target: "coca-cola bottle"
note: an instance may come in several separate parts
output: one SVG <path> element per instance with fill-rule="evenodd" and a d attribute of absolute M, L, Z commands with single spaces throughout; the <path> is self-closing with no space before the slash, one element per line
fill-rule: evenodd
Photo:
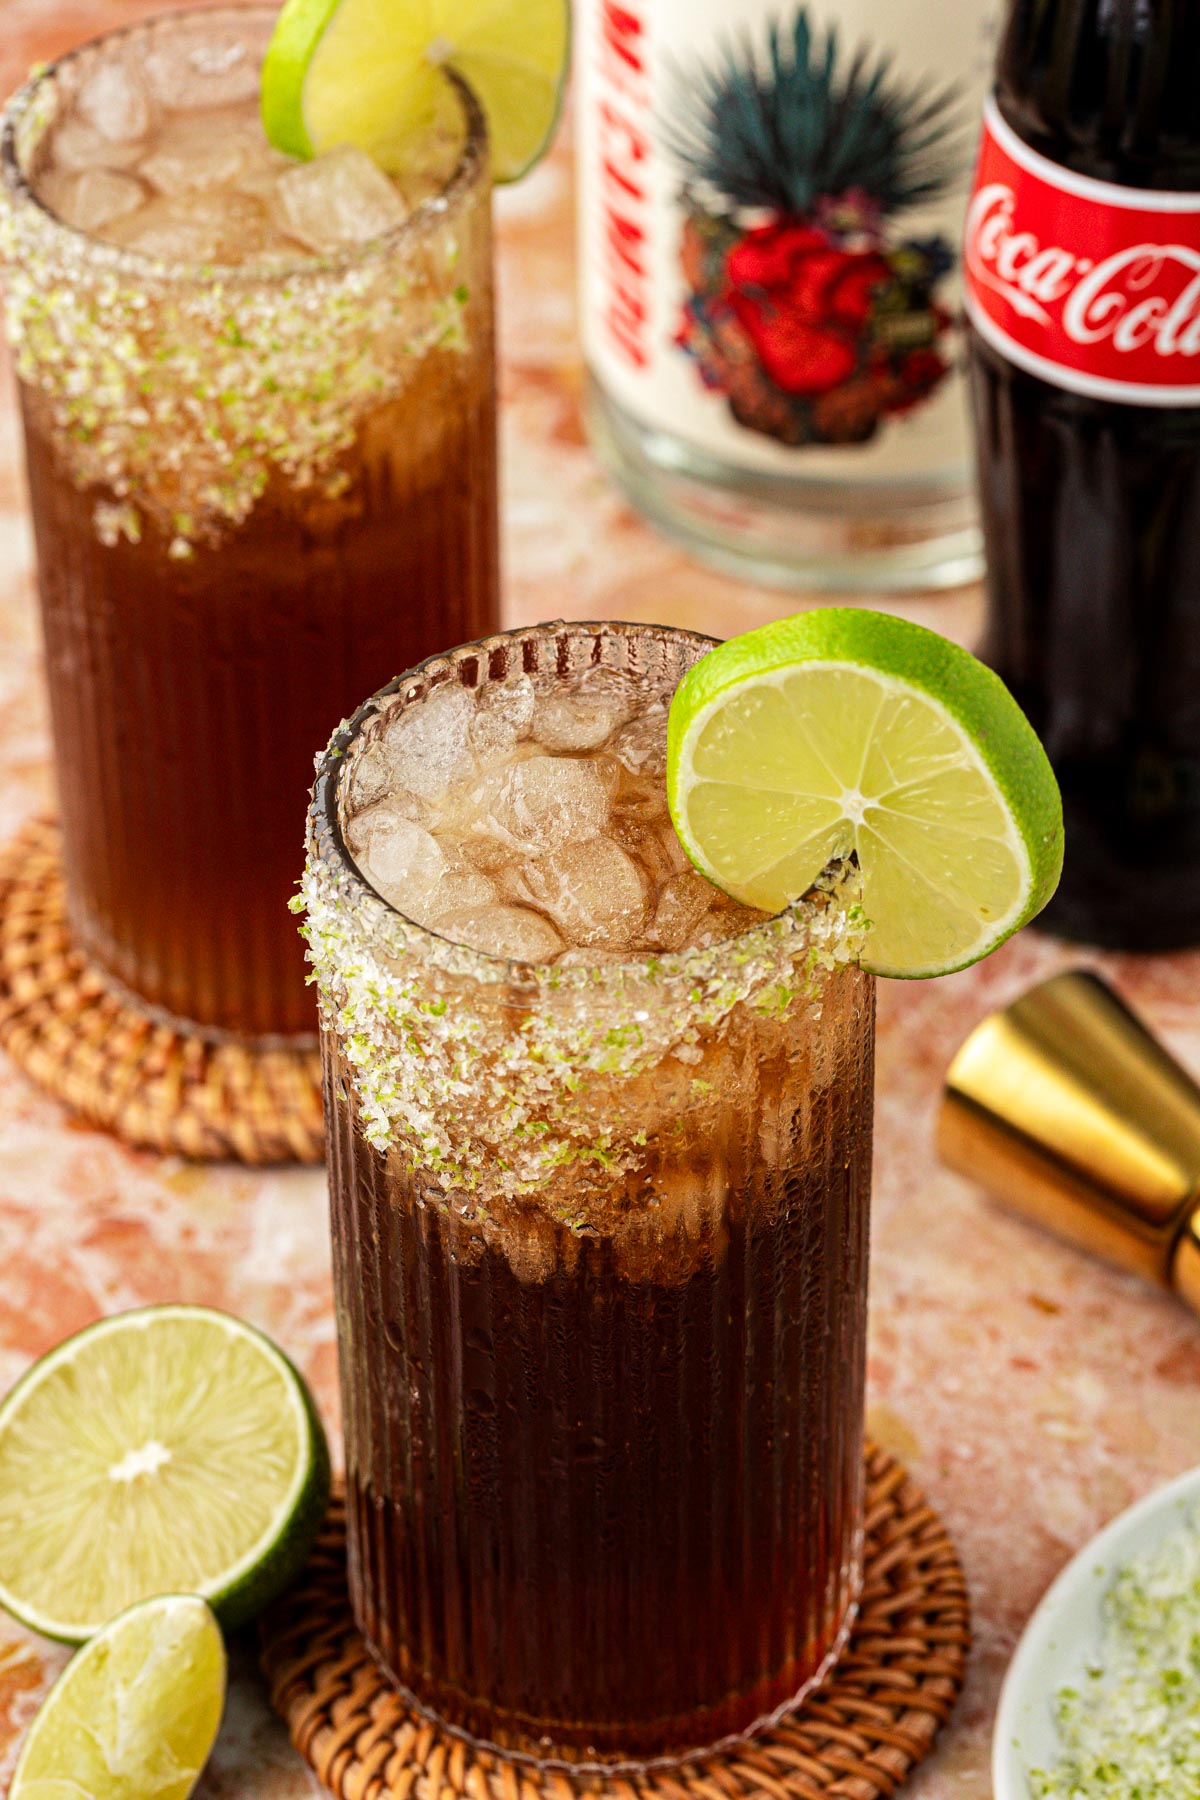
<path fill-rule="evenodd" d="M 983 653 L 1018 697 L 1047 746 L 1063 789 L 1067 834 L 1063 882 L 1043 921 L 1062 935 L 1130 949 L 1164 949 L 1200 942 L 1200 65 L 1200 0 L 1014 0 L 1000 47 L 996 91 L 988 104 L 964 250 L 971 376 L 988 571 L 988 619 Z"/>

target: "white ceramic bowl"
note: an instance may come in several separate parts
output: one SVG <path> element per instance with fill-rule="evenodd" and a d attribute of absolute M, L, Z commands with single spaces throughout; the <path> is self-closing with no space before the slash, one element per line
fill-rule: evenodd
<path fill-rule="evenodd" d="M 1102 1600 L 1116 1575 L 1132 1558 L 1150 1549 L 1200 1509 L 1200 1468 L 1196 1468 L 1134 1504 L 1089 1542 L 1062 1571 L 1043 1598 L 1024 1631 L 1003 1683 L 994 1731 L 992 1765 L 994 1800 L 1030 1800 L 1029 1771 L 1053 1766 L 1061 1750 L 1052 1710 L 1055 1693 L 1064 1685 L 1079 1680 L 1102 1643 Z"/>

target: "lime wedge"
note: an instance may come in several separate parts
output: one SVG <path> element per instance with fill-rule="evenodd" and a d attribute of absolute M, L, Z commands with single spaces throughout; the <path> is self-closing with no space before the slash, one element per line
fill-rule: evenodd
<path fill-rule="evenodd" d="M 523 174 L 544 153 L 558 116 L 567 62 L 569 30 L 568 0 L 285 0 L 265 59 L 262 77 L 262 117 L 268 137 L 275 146 L 304 159 L 347 143 L 368 152 L 388 173 L 402 174 L 420 152 L 421 140 L 438 130 L 450 95 L 443 69 L 450 68 L 471 86 L 487 118 L 494 181 L 509 182 Z"/>
<path fill-rule="evenodd" d="M 226 1680 L 225 1652 L 218 1623 L 204 1600 L 191 1596 L 167 1595 L 142 1602 L 116 1618 L 70 1661 L 34 1719 L 14 1772 L 8 1800 L 188 1800 L 211 1751 L 222 1717 Z"/>
<path fill-rule="evenodd" d="M 1048 760 L 1030 725 L 1000 680 L 969 653 L 917 624 L 865 610 L 827 607 L 774 623 L 723 644 L 691 669 L 674 696 L 669 718 L 667 794 L 677 833 L 695 866 L 726 893 L 749 905 L 775 913 L 805 892 L 830 860 L 855 853 L 861 869 L 863 906 L 871 925 L 863 966 L 892 977 L 926 977 L 962 968 L 986 955 L 1042 908 L 1056 887 L 1064 850 L 1061 799 Z"/>
<path fill-rule="evenodd" d="M 187 1592 L 204 1596 L 227 1625 L 239 1624 L 284 1589 L 306 1558 L 328 1505 L 329 1465 L 325 1436 L 303 1381 L 282 1353 L 262 1334 L 228 1315 L 199 1307 L 163 1306 L 120 1314 L 86 1328 L 41 1358 L 0 1405 L 0 1605 L 43 1634 L 70 1642 L 85 1641 L 131 1604 L 157 1594 Z"/>

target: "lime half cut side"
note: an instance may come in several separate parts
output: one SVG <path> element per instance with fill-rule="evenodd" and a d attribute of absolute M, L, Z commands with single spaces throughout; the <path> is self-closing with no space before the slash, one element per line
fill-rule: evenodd
<path fill-rule="evenodd" d="M 0 1605 L 41 1633 L 70 1642 L 85 1641 L 133 1603 L 161 1593 L 194 1593 L 209 1600 L 225 1624 L 238 1625 L 283 1590 L 307 1557 L 328 1503 L 329 1467 L 325 1436 L 303 1381 L 282 1353 L 261 1333 L 222 1312 L 180 1305 L 125 1312 L 88 1327 L 39 1360 L 0 1405 Z"/>
<path fill-rule="evenodd" d="M 774 914 L 802 895 L 831 860 L 857 855 L 869 932 L 862 961 L 873 973 L 920 978 L 960 969 L 988 954 L 1043 907 L 1057 884 L 1064 850 L 1061 801 L 1052 770 L 1034 731 L 999 678 L 965 650 L 909 621 L 860 609 L 826 608 L 774 623 L 723 644 L 689 671 L 672 700 L 668 743 L 668 796 L 675 827 L 695 867 L 734 898 Z"/>
<path fill-rule="evenodd" d="M 72 1659 L 46 1698 L 27 1735 L 9 1791 L 9 1800 L 188 1800 L 212 1749 L 222 1717 L 226 1684 L 226 1660 L 220 1629 L 208 1605 L 197 1597 L 173 1595 L 142 1602 L 116 1618 Z"/>
<path fill-rule="evenodd" d="M 422 156 L 422 141 L 446 127 L 453 99 L 443 70 L 452 68 L 474 91 L 487 118 L 493 179 L 502 184 L 520 177 L 544 152 L 558 116 L 567 63 L 569 34 L 568 0 L 285 0 L 263 65 L 262 110 L 267 136 L 279 148 L 304 158 L 350 143 L 365 151 L 387 172 L 400 176 Z"/>

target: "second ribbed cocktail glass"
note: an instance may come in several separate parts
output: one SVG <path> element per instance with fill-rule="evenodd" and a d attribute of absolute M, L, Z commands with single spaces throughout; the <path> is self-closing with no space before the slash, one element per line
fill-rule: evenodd
<path fill-rule="evenodd" d="M 779 919 L 741 911 L 688 869 L 667 819 L 661 767 L 666 700 L 708 642 L 684 632 L 616 625 L 544 627 L 493 638 L 426 663 L 365 706 L 334 740 L 315 787 L 304 901 L 323 1014 L 337 1313 L 346 1440 L 352 1598 L 358 1623 L 389 1676 L 451 1728 L 542 1761 L 639 1765 L 741 1735 L 786 1708 L 828 1668 L 850 1624 L 861 1570 L 862 1445 L 873 1036 L 873 983 L 856 965 L 855 870 L 836 869 Z"/>
<path fill-rule="evenodd" d="M 172 14 L 83 47 L 35 78 L 8 109 L 3 140 L 7 306 L 23 409 L 71 925 L 79 948 L 136 1003 L 204 1035 L 266 1040 L 315 1033 L 316 1019 L 287 902 L 296 885 L 298 833 L 316 743 L 379 681 L 437 648 L 497 626 L 498 580 L 489 177 L 485 123 L 469 92 L 447 84 L 447 114 L 411 172 L 392 183 L 357 149 L 298 164 L 269 146 L 258 118 L 259 68 L 276 13 L 247 7 Z"/>

